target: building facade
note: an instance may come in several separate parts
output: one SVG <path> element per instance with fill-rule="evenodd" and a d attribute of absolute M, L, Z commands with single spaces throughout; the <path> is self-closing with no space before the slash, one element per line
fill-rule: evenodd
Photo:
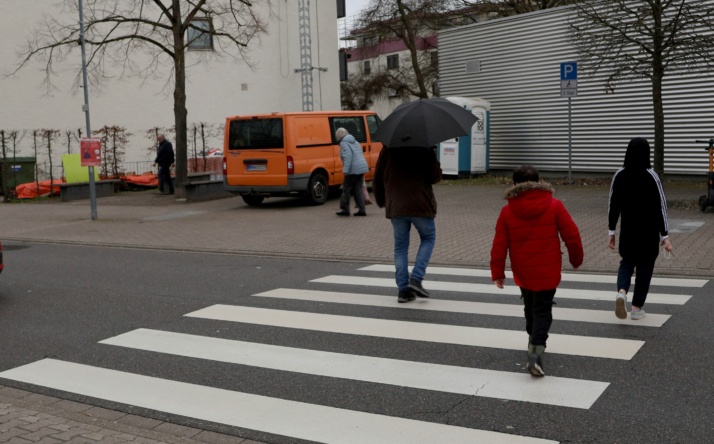
<path fill-rule="evenodd" d="M 228 115 L 294 111 L 302 111 L 304 103 L 303 74 L 299 71 L 304 64 L 304 43 L 309 42 L 312 82 L 311 94 L 313 110 L 340 110 L 340 105 L 336 2 L 282 2 L 273 2 L 270 10 L 265 3 L 256 2 L 255 10 L 267 25 L 267 32 L 254 39 L 247 53 L 252 66 L 230 57 L 200 63 L 201 51 L 187 51 L 187 102 L 189 131 L 193 124 L 204 124 L 216 130 L 209 140 L 210 149 L 222 147 L 222 137 L 219 130 Z M 81 69 L 81 54 L 78 46 L 66 59 L 54 62 L 51 90 L 44 85 L 45 67 L 41 60 L 34 61 L 14 75 L 10 75 L 20 63 L 17 53 L 24 48 L 46 14 L 63 21 L 76 20 L 54 2 L 29 2 L 25 0 L 3 0 L 0 4 L 0 57 L 3 61 L 0 76 L 0 129 L 22 132 L 18 155 L 33 155 L 32 131 L 43 129 L 56 129 L 61 132 L 85 130 L 84 98 L 81 86 L 76 81 Z M 153 161 L 154 142 L 150 136 L 152 128 L 170 128 L 174 125 L 172 69 L 169 58 L 159 70 L 139 76 L 125 75 L 121 66 L 108 66 L 110 79 L 97 88 L 89 87 L 89 103 L 92 130 L 107 126 L 121 126 L 131 133 L 125 155 L 126 162 Z M 59 155 L 68 151 L 61 137 L 54 152 L 57 156 L 53 163 L 58 164 Z M 146 54 L 135 54 L 131 58 L 139 62 L 145 61 Z M 43 162 L 42 154 L 38 152 L 38 165 Z M 308 17 L 309 28 L 304 27 Z"/>
<path fill-rule="evenodd" d="M 577 53 L 570 39 L 568 22 L 572 9 L 562 7 L 443 30 L 438 33 L 439 43 L 440 91 L 442 96 L 458 96 L 485 99 L 491 103 L 490 168 L 498 170 L 511 170 L 523 164 L 532 164 L 544 171 L 586 173 L 612 173 L 622 165 L 627 144 L 632 137 L 647 137 L 653 146 L 654 126 L 651 83 L 645 79 L 619 83 L 611 89 L 600 79 L 589 77 L 587 73 L 577 73 L 577 96 L 571 99 L 571 116 L 569 120 L 568 99 L 561 96 L 560 63 L 577 61 Z M 695 143 L 698 139 L 714 138 L 714 107 L 709 106 L 714 100 L 714 79 L 693 73 L 665 77 L 663 88 L 665 123 L 665 174 L 704 175 L 708 169 L 708 157 L 704 145 Z M 569 121 L 571 129 L 569 142 Z"/>

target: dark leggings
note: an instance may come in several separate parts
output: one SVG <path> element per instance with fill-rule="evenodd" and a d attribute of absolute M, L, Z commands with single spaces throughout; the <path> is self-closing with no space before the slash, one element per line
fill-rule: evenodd
<path fill-rule="evenodd" d="M 654 269 L 656 257 L 650 258 L 627 258 L 623 257 L 620 263 L 617 280 L 617 290 L 623 289 L 629 293 L 629 289 L 631 284 L 631 280 L 636 268 L 636 273 L 634 294 L 632 298 L 631 305 L 642 308 L 645 303 Z"/>
<path fill-rule="evenodd" d="M 540 291 L 534 291 L 523 288 L 520 288 L 524 305 L 524 312 L 526 320 L 526 330 L 531 338 L 531 344 L 545 346 L 548 338 L 548 332 L 552 323 L 552 311 L 553 301 L 556 289 Z"/>

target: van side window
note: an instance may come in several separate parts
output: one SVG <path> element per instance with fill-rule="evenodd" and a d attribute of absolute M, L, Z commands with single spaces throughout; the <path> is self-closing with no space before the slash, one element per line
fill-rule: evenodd
<path fill-rule="evenodd" d="M 366 131 L 363 116 L 348 116 L 344 117 L 329 117 L 333 143 L 338 143 L 335 137 L 335 131 L 341 127 L 346 129 L 350 134 L 354 136 L 357 141 L 361 143 L 366 143 L 367 141 Z"/>
<path fill-rule="evenodd" d="M 372 138 L 376 132 L 381 122 L 381 121 L 378 116 L 374 115 L 369 115 L 367 116 L 366 116 L 368 128 L 369 130 L 370 138 Z"/>
<path fill-rule="evenodd" d="M 229 143 L 229 149 L 234 150 L 260 148 L 284 148 L 283 127 L 283 118 L 267 118 L 265 119 L 245 119 L 233 120 L 230 122 Z"/>

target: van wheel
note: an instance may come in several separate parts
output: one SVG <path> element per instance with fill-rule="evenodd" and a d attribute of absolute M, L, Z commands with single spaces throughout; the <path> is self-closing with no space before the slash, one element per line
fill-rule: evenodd
<path fill-rule="evenodd" d="M 264 201 L 265 197 L 264 196 L 248 195 L 243 195 L 241 196 L 245 203 L 251 206 L 260 206 L 260 204 Z"/>
<path fill-rule="evenodd" d="M 314 205 L 322 205 L 327 201 L 329 190 L 327 178 L 322 173 L 315 173 L 310 178 L 307 191 L 307 200 Z"/>

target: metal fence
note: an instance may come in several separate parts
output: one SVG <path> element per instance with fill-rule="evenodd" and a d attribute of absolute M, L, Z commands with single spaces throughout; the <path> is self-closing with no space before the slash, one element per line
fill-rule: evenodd
<path fill-rule="evenodd" d="M 53 164 L 51 168 L 48 162 L 36 164 L 37 177 L 39 181 L 49 180 L 51 179 L 56 180 L 63 179 L 65 176 L 64 169 L 61 164 Z M 136 162 L 125 162 L 120 170 L 120 173 L 134 175 L 150 172 L 156 172 L 156 169 L 151 161 L 138 161 Z"/>

